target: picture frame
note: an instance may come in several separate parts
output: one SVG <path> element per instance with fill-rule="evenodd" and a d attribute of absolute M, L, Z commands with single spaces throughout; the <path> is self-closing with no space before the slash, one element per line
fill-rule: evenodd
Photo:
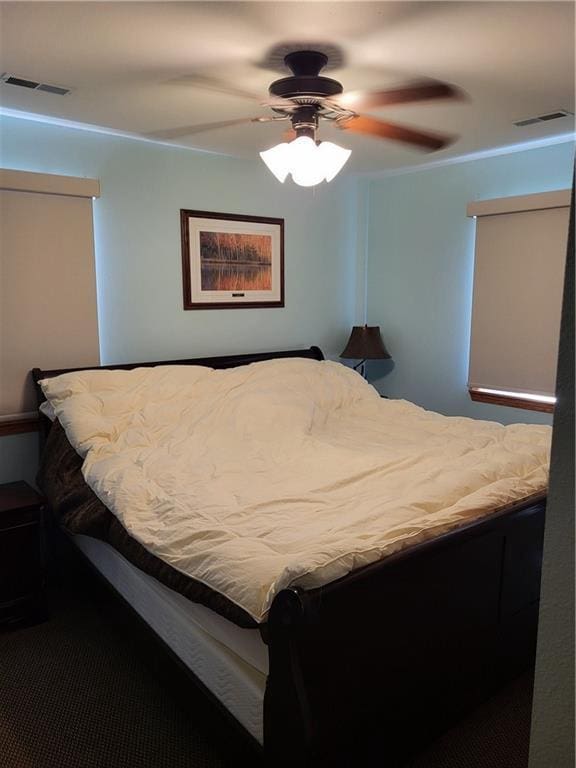
<path fill-rule="evenodd" d="M 184 310 L 261 308 L 284 307 L 284 219 L 180 209 Z"/>

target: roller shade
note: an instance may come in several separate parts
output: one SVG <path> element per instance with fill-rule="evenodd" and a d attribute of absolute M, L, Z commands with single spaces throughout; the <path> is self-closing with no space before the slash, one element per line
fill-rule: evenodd
<path fill-rule="evenodd" d="M 488 390 L 516 395 L 523 394 L 538 398 L 553 398 L 554 394 L 569 214 L 569 191 L 562 191 L 475 203 L 469 206 L 468 215 L 476 216 L 476 239 L 469 376 L 469 390 Z"/>
<path fill-rule="evenodd" d="M 35 394 L 29 374 L 32 367 L 54 368 L 99 364 L 99 353 L 93 233 L 92 197 L 100 193 L 98 182 L 93 180 L 11 171 L 0 171 L 0 434 L 27 428 L 36 415 Z"/>

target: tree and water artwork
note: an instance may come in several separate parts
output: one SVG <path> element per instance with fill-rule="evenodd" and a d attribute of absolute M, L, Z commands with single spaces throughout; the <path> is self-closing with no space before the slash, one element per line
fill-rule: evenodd
<path fill-rule="evenodd" d="M 251 234 L 205 231 L 200 231 L 201 290 L 215 291 L 253 291 L 272 290 L 272 236 L 268 234 Z"/>
<path fill-rule="evenodd" d="M 274 307 L 284 307 L 284 219 L 276 218 L 196 211 L 182 209 L 180 213 L 181 225 L 184 310 L 193 310 Z"/>

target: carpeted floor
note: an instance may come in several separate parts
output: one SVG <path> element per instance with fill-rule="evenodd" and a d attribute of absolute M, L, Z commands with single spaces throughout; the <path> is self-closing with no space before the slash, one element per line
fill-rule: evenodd
<path fill-rule="evenodd" d="M 260 764 L 257 758 L 232 736 L 203 697 L 186 694 L 186 703 L 163 683 L 165 668 L 152 662 L 155 647 L 143 648 L 142 636 L 107 592 L 96 586 L 87 593 L 76 586 L 57 586 L 51 599 L 52 616 L 48 622 L 32 627 L 0 633 L 0 768 L 223 768 Z M 495 697 L 410 763 L 409 768 L 527 768 L 532 681 L 528 674 Z"/>

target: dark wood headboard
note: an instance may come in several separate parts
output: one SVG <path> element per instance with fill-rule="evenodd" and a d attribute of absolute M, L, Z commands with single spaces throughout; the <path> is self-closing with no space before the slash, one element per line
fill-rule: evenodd
<path fill-rule="evenodd" d="M 198 358 L 163 361 L 151 361 L 139 363 L 134 363 L 99 366 L 89 366 L 63 369 L 45 370 L 38 368 L 32 369 L 32 375 L 35 387 L 38 408 L 46 399 L 38 382 L 42 379 L 54 377 L 66 373 L 84 370 L 129 370 L 144 367 L 153 367 L 163 365 L 196 365 L 209 367 L 217 369 L 224 369 L 242 366 L 257 362 L 283 358 L 305 358 L 320 361 L 324 359 L 324 355 L 318 346 L 312 346 L 307 349 L 281 351 Z M 49 425 L 49 420 L 41 416 L 40 421 L 40 430 L 44 433 Z"/>

